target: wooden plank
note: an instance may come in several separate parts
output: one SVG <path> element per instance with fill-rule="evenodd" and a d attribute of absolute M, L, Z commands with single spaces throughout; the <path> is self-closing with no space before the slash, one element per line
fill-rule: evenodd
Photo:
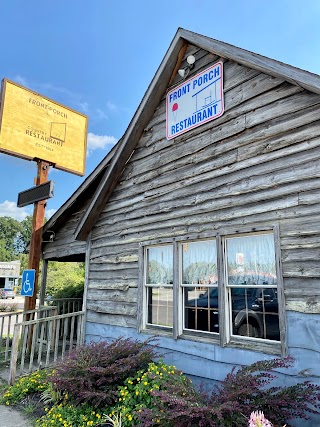
<path fill-rule="evenodd" d="M 113 314 L 96 312 L 89 310 L 87 316 L 87 322 L 91 322 L 96 323 L 103 325 L 120 326 L 131 328 L 136 328 L 137 326 L 137 321 L 135 316 L 129 316 Z"/>
<path fill-rule="evenodd" d="M 14 327 L 13 337 L 12 346 L 12 350 L 10 362 L 9 379 L 9 385 L 13 385 L 13 384 L 15 380 L 17 368 L 18 354 L 20 336 L 20 332 L 21 324 L 15 324 Z"/>
<path fill-rule="evenodd" d="M 295 300 L 291 299 L 286 301 L 286 310 L 289 311 L 294 311 L 302 313 L 319 314 L 320 314 L 320 304 L 318 296 L 317 298 L 316 298 L 304 300 L 298 297 Z"/>
<path fill-rule="evenodd" d="M 129 281 L 125 279 L 122 281 L 119 280 L 119 278 L 116 282 L 113 277 L 111 278 L 106 278 L 102 281 L 96 280 L 91 280 L 89 284 L 89 288 L 91 293 L 91 290 L 101 290 L 99 291 L 111 290 L 126 291 L 131 287 L 137 288 L 137 281 L 133 281 L 129 282 Z"/>
<path fill-rule="evenodd" d="M 53 332 L 53 321 L 49 321 L 47 325 L 48 330 L 47 331 L 47 341 L 46 345 L 47 347 L 46 352 L 45 365 L 47 368 L 50 364 L 50 354 L 53 342 L 52 340 Z"/>
<path fill-rule="evenodd" d="M 308 248 L 313 249 L 311 248 L 316 248 L 316 249 L 320 247 L 320 235 L 318 231 L 318 233 L 314 235 L 301 232 L 300 235 L 297 231 L 294 236 L 296 237 L 291 237 L 287 238 L 285 237 L 281 239 L 282 248 L 285 249 L 289 250 L 302 248 L 306 249 Z M 302 223 L 300 223 L 300 226 L 305 225 Z"/>
<path fill-rule="evenodd" d="M 58 359 L 59 341 L 60 332 L 61 324 L 61 319 L 57 319 L 56 321 L 55 338 L 54 356 L 54 361 L 55 363 Z"/>
<path fill-rule="evenodd" d="M 314 94 L 307 92 L 303 92 L 290 96 L 292 97 L 285 98 L 274 103 L 272 105 L 264 106 L 253 112 L 247 114 L 246 126 L 249 128 L 281 116 L 289 114 L 314 105 L 319 105 L 320 101 L 320 97 L 319 94 Z"/>
<path fill-rule="evenodd" d="M 137 293 L 137 289 L 130 288 L 127 292 L 120 291 L 117 289 L 116 291 L 108 292 L 99 290 L 97 291 L 93 291 L 89 289 L 87 298 L 88 302 L 101 301 L 99 302 L 108 301 L 120 302 L 133 303 L 137 303 L 138 299 Z"/>
<path fill-rule="evenodd" d="M 320 262 L 320 236 L 317 237 L 318 243 L 318 244 L 316 248 L 306 248 L 300 249 L 302 248 L 282 250 L 281 254 L 283 263 L 288 262 L 297 262 L 301 260 L 313 262 L 315 263 Z"/>
<path fill-rule="evenodd" d="M 137 308 L 136 304 L 132 303 L 128 303 L 122 302 L 121 303 L 110 301 L 104 301 L 103 304 L 99 303 L 98 301 L 94 302 L 88 301 L 87 306 L 87 310 L 95 311 L 99 313 L 112 314 L 131 316 L 136 316 L 137 312 Z"/>
<path fill-rule="evenodd" d="M 69 338 L 69 350 L 71 351 L 73 348 L 74 337 L 75 329 L 75 317 L 72 317 L 71 320 L 71 324 Z"/>

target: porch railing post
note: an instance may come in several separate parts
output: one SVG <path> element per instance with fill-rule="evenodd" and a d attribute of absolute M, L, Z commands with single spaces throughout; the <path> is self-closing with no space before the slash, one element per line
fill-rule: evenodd
<path fill-rule="evenodd" d="M 20 332 L 21 324 L 18 323 L 14 325 L 14 329 L 12 345 L 9 376 L 9 385 L 13 385 L 16 375 L 17 365 L 19 346 Z"/>

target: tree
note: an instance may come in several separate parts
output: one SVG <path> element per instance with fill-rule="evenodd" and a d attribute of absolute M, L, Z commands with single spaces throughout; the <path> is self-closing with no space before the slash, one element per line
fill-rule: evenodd
<path fill-rule="evenodd" d="M 24 220 L 20 222 L 10 217 L 4 217 L 0 217 L 0 261 L 12 261 L 13 259 L 17 259 L 19 254 L 24 254 L 28 253 L 28 246 L 31 238 L 32 230 L 32 226 L 33 216 L 27 216 Z"/>
<path fill-rule="evenodd" d="M 15 244 L 17 237 L 21 231 L 21 223 L 18 221 L 10 217 L 0 217 L 0 236 L 1 240 L 0 247 L 1 261 L 10 261 L 17 257 L 18 252 L 16 251 Z"/>
<path fill-rule="evenodd" d="M 17 253 L 21 253 L 25 254 L 28 253 L 28 246 L 31 239 L 33 222 L 33 216 L 29 215 L 31 216 L 27 216 L 24 220 L 20 222 L 20 228 L 19 232 L 16 237 L 15 244 L 15 248 L 17 252 Z"/>
<path fill-rule="evenodd" d="M 56 298 L 79 298 L 83 296 L 84 282 L 85 271 L 85 267 L 84 263 L 72 262 L 74 263 L 62 262 L 50 262 L 48 266 L 47 284 L 46 293 Z"/>

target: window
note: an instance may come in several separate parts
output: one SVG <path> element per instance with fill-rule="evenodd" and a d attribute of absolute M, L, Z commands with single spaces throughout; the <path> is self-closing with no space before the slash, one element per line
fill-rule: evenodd
<path fill-rule="evenodd" d="M 270 347 L 280 349 L 280 341 L 283 341 L 285 328 L 284 303 L 282 296 L 282 281 L 279 276 L 280 270 L 275 248 L 275 231 L 219 236 L 212 238 L 176 241 L 161 245 L 149 245 L 144 248 L 142 313 L 143 311 L 142 329 L 155 328 L 166 330 L 176 338 L 183 335 L 197 339 L 209 338 L 222 345 L 245 345 L 253 349 L 259 342 L 259 349 L 265 350 Z"/>
<path fill-rule="evenodd" d="M 277 292 L 277 280 L 275 263 L 274 239 L 272 234 L 262 234 L 237 237 L 225 238 L 227 288 L 229 304 L 229 321 L 232 326 L 231 334 L 237 336 L 246 336 L 279 341 L 280 337 L 279 326 L 278 303 Z"/>
<path fill-rule="evenodd" d="M 146 247 L 146 276 L 145 280 L 147 307 L 147 319 L 146 323 L 150 325 L 168 327 L 172 328 L 173 322 L 173 245 L 161 245 L 163 246 L 151 247 Z"/>
<path fill-rule="evenodd" d="M 183 328 L 187 330 L 193 330 L 213 332 L 219 332 L 218 315 L 218 284 L 217 267 L 216 244 L 215 240 L 209 240 L 205 241 L 198 241 L 187 243 L 182 243 L 181 248 L 182 276 L 181 286 L 182 288 L 183 309 L 184 317 Z"/>

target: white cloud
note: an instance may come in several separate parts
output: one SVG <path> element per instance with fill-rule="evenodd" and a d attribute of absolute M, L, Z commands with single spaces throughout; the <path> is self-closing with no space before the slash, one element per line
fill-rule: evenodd
<path fill-rule="evenodd" d="M 88 113 L 89 111 L 89 104 L 86 102 L 80 102 L 80 108 L 84 113 Z"/>
<path fill-rule="evenodd" d="M 96 109 L 96 113 L 95 115 L 97 119 L 102 120 L 106 120 L 108 119 L 108 115 L 102 110 L 100 109 Z"/>
<path fill-rule="evenodd" d="M 88 141 L 87 139 L 88 145 L 88 154 L 93 151 L 97 149 L 104 149 L 109 145 L 114 145 L 118 142 L 116 138 L 112 136 L 102 135 L 96 135 L 92 133 L 88 133 Z"/>
<path fill-rule="evenodd" d="M 45 213 L 45 217 L 48 219 L 50 219 L 54 214 L 57 210 L 58 209 L 46 209 Z"/>
<path fill-rule="evenodd" d="M 19 221 L 20 221 L 24 220 L 27 216 L 32 214 L 32 212 L 30 212 L 28 208 L 22 207 L 24 208 L 18 208 L 15 202 L 13 202 L 6 200 L 6 201 L 0 204 L 0 215 L 1 217 L 8 216 L 6 217 L 11 217 Z"/>
<path fill-rule="evenodd" d="M 117 106 L 110 101 L 108 101 L 106 105 L 107 105 L 107 109 L 111 111 L 116 111 L 118 110 Z"/>
<path fill-rule="evenodd" d="M 28 87 L 28 83 L 27 79 L 26 79 L 22 76 L 20 75 L 16 75 L 18 76 L 15 76 L 13 80 L 17 83 L 23 86 Z"/>

